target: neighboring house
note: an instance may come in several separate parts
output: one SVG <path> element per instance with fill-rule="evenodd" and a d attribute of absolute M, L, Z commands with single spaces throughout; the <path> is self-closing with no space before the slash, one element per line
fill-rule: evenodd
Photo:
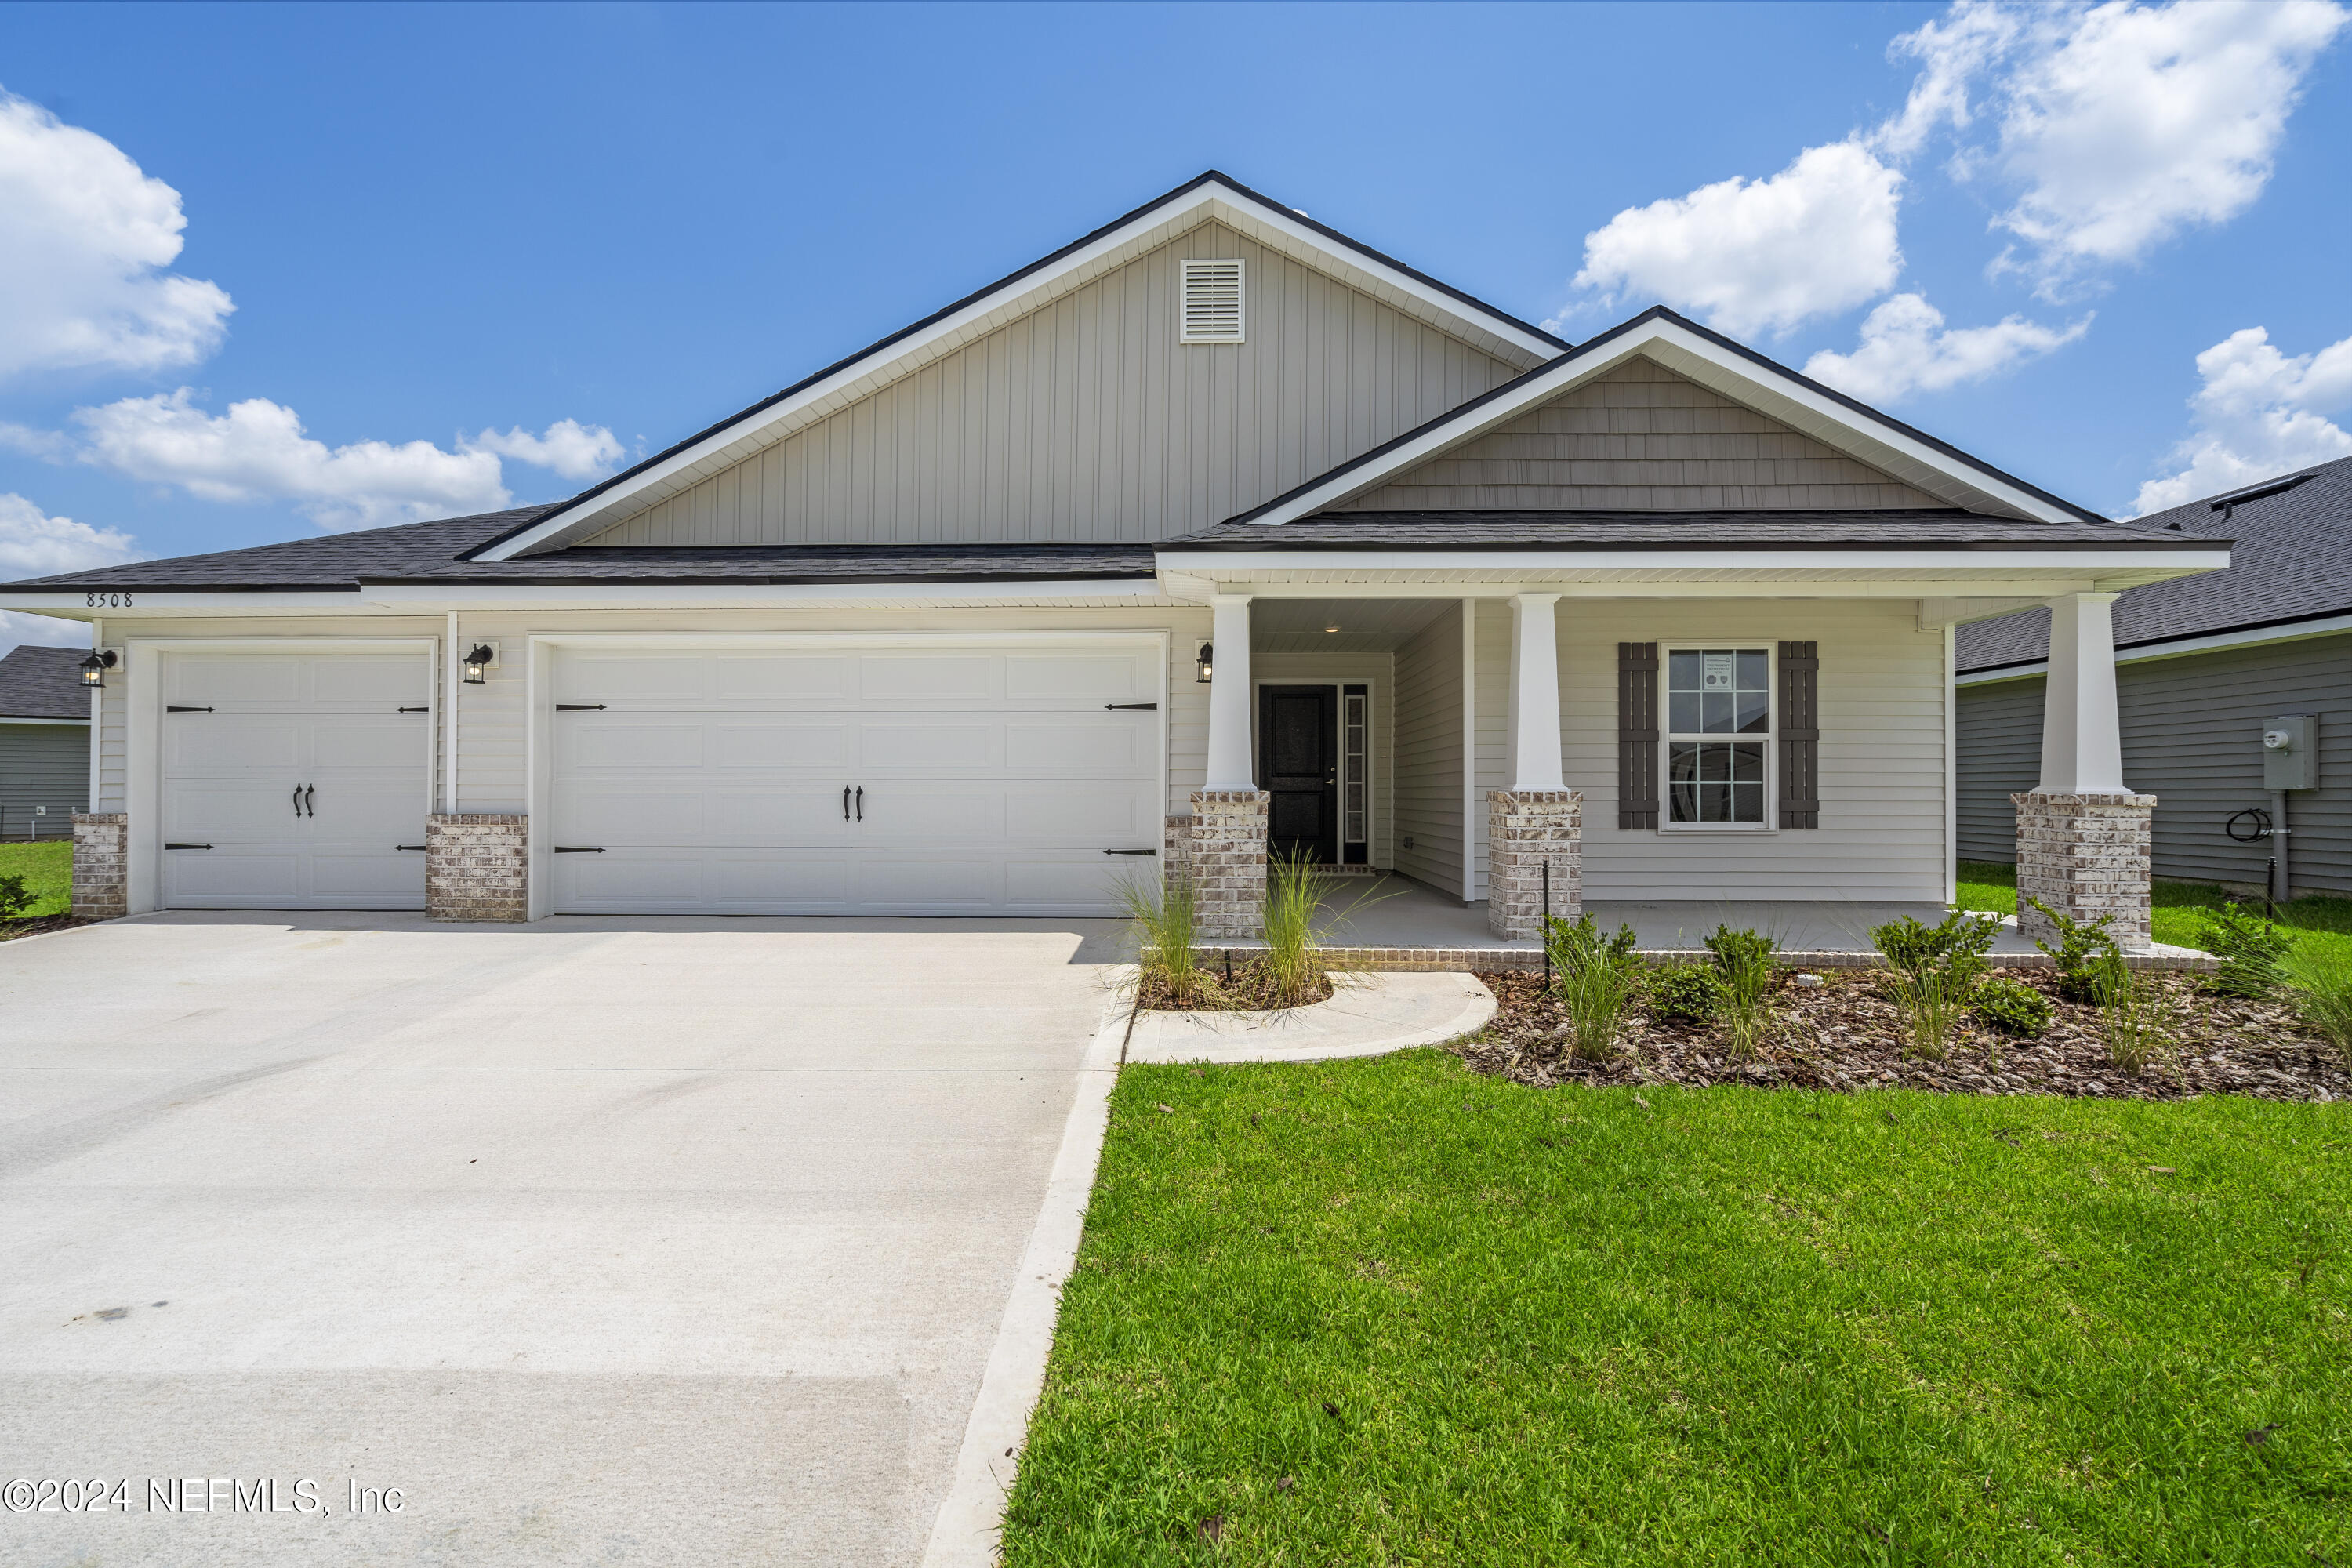
<path fill-rule="evenodd" d="M 2285 795 L 2293 891 L 2352 894 L 2352 458 L 2341 459 L 2152 515 L 2135 525 L 2236 542 L 2228 571 L 2131 590 L 2113 605 L 2124 773 L 2133 788 L 2153 795 L 2154 875 L 2259 889 L 2268 885 L 2275 842 L 2261 831 L 2280 807 L 2264 779 L 2264 721 L 2287 715 L 2314 715 L 2317 786 Z M 2011 793 L 2032 788 L 2038 774 L 2049 616 L 2039 609 L 1964 626 L 1959 631 L 1959 845 L 1962 858 L 2007 863 L 2016 857 Z"/>
<path fill-rule="evenodd" d="M 82 849 L 84 907 L 423 907 L 449 919 L 576 913 L 1102 914 L 1162 844 L 1192 858 L 1211 933 L 1247 928 L 1266 841 L 1403 873 L 1527 931 L 1546 865 L 1557 896 L 1663 900 L 1943 900 L 1952 868 L 1951 626 L 1973 615 L 2048 598 L 2083 629 L 2063 675 L 2096 716 L 2105 594 L 2227 564 L 2218 542 L 2097 517 L 1662 309 L 1572 346 L 1213 173 L 564 502 L 65 575 L 0 588 L 0 606 L 88 619 L 121 661 L 106 678 L 99 799 Z M 2098 849 L 2113 740 L 2094 720 L 2055 742 L 2042 832 Z"/>
<path fill-rule="evenodd" d="M 86 810 L 91 768 L 90 727 L 91 694 L 80 683 L 80 667 L 89 649 L 24 645 L 0 658 L 0 841 L 71 837 L 73 815 Z"/>

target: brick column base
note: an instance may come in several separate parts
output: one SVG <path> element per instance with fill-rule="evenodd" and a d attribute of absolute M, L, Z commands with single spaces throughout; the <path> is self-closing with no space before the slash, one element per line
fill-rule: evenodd
<path fill-rule="evenodd" d="M 2070 919 L 2089 921 L 2110 916 L 2109 932 L 2126 950 L 2145 951 L 2151 945 L 2151 829 L 2156 796 L 2145 795 L 2057 795 L 2029 792 L 2011 795 L 2017 824 L 2017 880 L 2020 929 L 2028 938 L 2053 939 L 2055 928 L 2027 902 L 2033 898 Z"/>
<path fill-rule="evenodd" d="M 1488 791 L 1488 915 L 1490 931 L 1502 940 L 1541 934 L 1544 905 L 1543 867 L 1550 867 L 1550 906 L 1553 916 L 1573 920 L 1580 914 L 1580 791 Z"/>
<path fill-rule="evenodd" d="M 458 921 L 524 921 L 528 919 L 527 817 L 520 814 L 434 814 L 426 818 L 426 910 L 429 920 Z"/>
<path fill-rule="evenodd" d="M 1170 814 L 1166 816 L 1161 861 L 1163 879 L 1173 881 L 1189 875 L 1192 820 L 1192 816 Z"/>
<path fill-rule="evenodd" d="M 1257 935 L 1266 884 L 1267 819 L 1270 796 L 1264 791 L 1203 791 L 1193 792 L 1189 865 L 1196 899 L 1196 930 L 1202 938 L 1247 938 Z"/>
<path fill-rule="evenodd" d="M 72 816 L 73 853 L 70 913 L 75 917 L 104 921 L 128 915 L 128 816 L 121 813 L 97 814 L 76 813 Z"/>

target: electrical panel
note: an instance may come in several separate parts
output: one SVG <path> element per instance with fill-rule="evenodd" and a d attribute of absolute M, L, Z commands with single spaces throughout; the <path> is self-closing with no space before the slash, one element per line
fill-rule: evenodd
<path fill-rule="evenodd" d="M 2317 788 L 2317 715 L 2285 715 L 2264 720 L 2262 731 L 2264 789 L 2273 791 L 2303 790 Z"/>

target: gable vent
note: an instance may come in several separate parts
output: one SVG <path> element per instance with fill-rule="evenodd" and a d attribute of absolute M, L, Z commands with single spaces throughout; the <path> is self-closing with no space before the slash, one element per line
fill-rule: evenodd
<path fill-rule="evenodd" d="M 1244 261 L 1237 259 L 1184 259 L 1180 262 L 1181 304 L 1180 342 L 1188 343 L 1236 343 L 1244 341 Z"/>

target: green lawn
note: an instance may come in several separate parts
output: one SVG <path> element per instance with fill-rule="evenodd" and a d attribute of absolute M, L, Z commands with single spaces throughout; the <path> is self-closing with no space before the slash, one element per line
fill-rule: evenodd
<path fill-rule="evenodd" d="M 1749 1090 L 1536 1090 L 1472 1075 L 1442 1051 L 1324 1066 L 1128 1068 L 1005 1531 L 1008 1564 L 1867 1563 L 2352 1563 L 2352 1115 L 2345 1108 L 2218 1099 L 2168 1104 Z"/>
<path fill-rule="evenodd" d="M 14 874 L 24 876 L 27 889 L 38 897 L 27 913 L 33 916 L 61 914 L 68 910 L 71 900 L 72 846 L 70 840 L 62 838 L 48 841 L 0 843 L 0 876 Z"/>
<path fill-rule="evenodd" d="M 2197 948 L 2203 947 L 2200 910 L 2217 908 L 2230 896 L 2215 885 L 2158 880 L 2153 884 L 2152 935 L 2158 942 Z M 2352 898 L 2309 895 L 2278 907 L 2279 923 L 2298 929 L 2298 940 L 2321 952 L 2332 951 L 2352 961 Z M 2015 871 L 2013 865 L 1961 861 L 1958 866 L 1959 908 L 2016 912 Z"/>

